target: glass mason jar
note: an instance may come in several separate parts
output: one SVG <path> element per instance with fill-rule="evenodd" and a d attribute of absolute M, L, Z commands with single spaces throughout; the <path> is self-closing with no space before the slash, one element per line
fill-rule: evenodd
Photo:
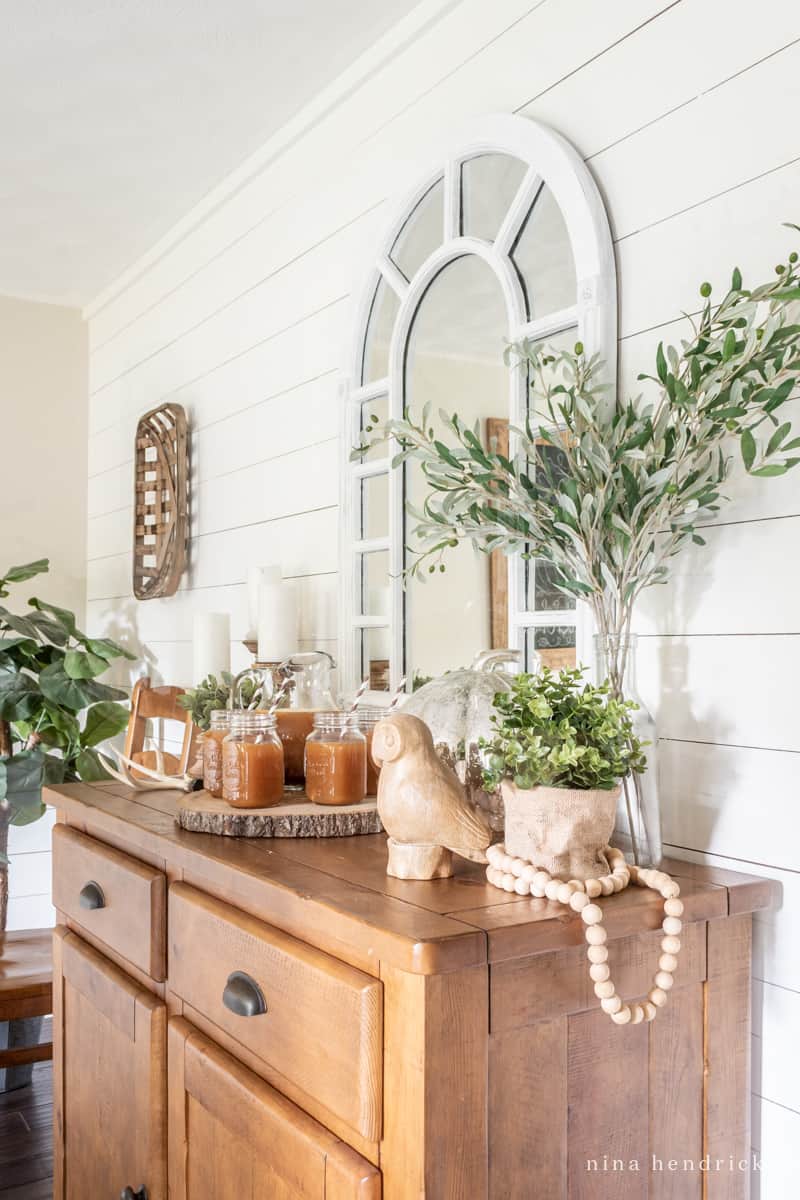
<path fill-rule="evenodd" d="M 356 710 L 356 723 L 366 739 L 367 779 L 366 788 L 366 795 L 371 796 L 377 795 L 378 780 L 381 769 L 376 765 L 372 757 L 372 740 L 375 727 L 389 712 L 388 708 L 374 707 L 363 707 Z"/>
<path fill-rule="evenodd" d="M 636 865 L 658 867 L 662 858 L 661 819 L 657 753 L 658 737 L 655 722 L 639 695 L 636 676 L 637 636 L 631 635 L 624 639 L 595 635 L 596 676 L 598 683 L 609 677 L 615 691 L 625 699 L 635 702 L 639 707 L 630 714 L 636 736 L 647 744 L 644 751 L 648 769 L 642 774 L 631 774 L 623 780 L 614 833 L 614 844 L 626 853 Z"/>
<path fill-rule="evenodd" d="M 349 805 L 363 801 L 367 792 L 367 745 L 365 736 L 348 714 L 337 712 L 317 712 L 314 719 L 314 729 L 305 741 L 305 788 L 308 799 L 315 803 L 327 805 Z"/>
<path fill-rule="evenodd" d="M 203 784 L 206 791 L 216 798 L 221 798 L 223 793 L 222 750 L 222 742 L 230 731 L 231 710 L 226 709 L 212 710 L 210 714 L 210 726 L 203 736 Z"/>
<path fill-rule="evenodd" d="M 222 799 L 235 808 L 258 808 L 272 806 L 281 802 L 284 794 L 284 763 L 283 748 L 277 733 L 275 715 L 259 710 L 234 710 L 231 714 L 231 730 L 222 743 L 223 782 Z"/>

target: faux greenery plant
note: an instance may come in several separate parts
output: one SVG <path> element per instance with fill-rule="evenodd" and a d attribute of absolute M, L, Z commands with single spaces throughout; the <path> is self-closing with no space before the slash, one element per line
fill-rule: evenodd
<path fill-rule="evenodd" d="M 612 790 L 630 772 L 641 773 L 646 766 L 643 744 L 634 735 L 629 712 L 637 705 L 613 697 L 609 683 L 596 687 L 584 682 L 581 669 L 566 669 L 556 674 L 545 668 L 538 675 L 520 674 L 513 677 L 511 690 L 495 696 L 494 738 L 481 740 L 488 765 L 483 777 L 486 790 L 495 791 L 503 779 L 511 779 L 521 790 L 542 786 L 582 789 Z"/>
<path fill-rule="evenodd" d="M 37 819 L 44 811 L 40 793 L 42 783 L 108 778 L 95 747 L 126 728 L 129 710 L 118 702 L 127 699 L 125 692 L 96 681 L 116 657 L 134 658 L 110 639 L 92 639 L 78 629 L 75 616 L 67 610 L 32 597 L 28 602 L 31 611 L 19 616 L 0 604 L 0 876 L 0 930 L 4 929 L 7 889 L 5 849 L 9 824 L 22 825 Z M 8 597 L 11 585 L 21 583 L 49 570 L 49 561 L 44 559 L 8 569 L 0 579 L 0 598 Z"/>
<path fill-rule="evenodd" d="M 213 675 L 209 675 L 193 689 L 188 689 L 177 700 L 178 705 L 190 712 L 194 724 L 204 732 L 210 728 L 210 715 L 213 710 L 228 707 L 234 677 L 228 672 L 222 671 L 219 680 Z M 261 690 L 252 678 L 246 677 L 241 681 L 239 694 L 243 708 L 254 708 L 261 700 Z"/>
<path fill-rule="evenodd" d="M 373 442 L 393 438 L 400 447 L 393 464 L 416 458 L 430 486 L 422 511 L 416 512 L 414 575 L 443 569 L 447 550 L 467 538 L 483 551 L 519 552 L 552 563 L 555 586 L 592 606 L 598 632 L 608 641 L 611 688 L 621 696 L 633 607 L 645 588 L 666 582 L 670 561 L 690 543 L 704 544 L 700 531 L 720 510 L 736 446 L 748 474 L 763 478 L 782 475 L 800 461 L 800 440 L 779 414 L 795 392 L 800 374 L 800 326 L 791 315 L 800 295 L 798 253 L 792 252 L 771 281 L 748 289 L 735 268 L 728 290 L 714 303 L 710 283 L 701 285 L 702 307 L 681 347 L 658 345 L 654 373 L 639 376 L 648 386 L 644 397 L 624 398 L 601 386 L 602 363 L 577 344 L 573 352 L 553 353 L 527 341 L 508 349 L 508 360 L 530 373 L 532 414 L 521 428 L 512 428 L 512 458 L 482 444 L 479 429 L 469 429 L 457 414 L 440 413 L 450 437 L 447 445 L 431 429 L 429 405 L 415 418 L 386 422 Z"/>

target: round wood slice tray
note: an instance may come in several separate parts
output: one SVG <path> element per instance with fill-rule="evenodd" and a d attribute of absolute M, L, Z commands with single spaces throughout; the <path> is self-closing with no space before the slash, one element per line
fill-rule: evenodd
<path fill-rule="evenodd" d="M 250 809 L 235 809 L 203 790 L 182 795 L 178 801 L 176 821 L 180 827 L 189 831 L 235 837 L 339 837 L 379 833 L 382 829 L 375 798 L 369 798 L 360 804 L 330 807 L 312 804 L 300 789 L 286 792 L 283 803 L 266 808 Z"/>

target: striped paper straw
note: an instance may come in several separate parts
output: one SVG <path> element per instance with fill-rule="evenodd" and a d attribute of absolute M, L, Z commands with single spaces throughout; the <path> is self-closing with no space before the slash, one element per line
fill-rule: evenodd
<path fill-rule="evenodd" d="M 286 678 L 282 684 L 277 693 L 274 697 L 268 711 L 270 715 L 274 714 L 278 706 L 288 690 L 291 682 L 291 678 Z"/>
<path fill-rule="evenodd" d="M 357 707 L 370 682 L 369 676 L 362 681 L 357 690 L 352 704 L 344 724 L 349 727 L 355 722 Z"/>
<path fill-rule="evenodd" d="M 407 681 L 407 676 L 403 676 L 399 682 L 392 698 L 388 711 L 392 711 L 396 709 L 403 695 L 405 686 Z"/>

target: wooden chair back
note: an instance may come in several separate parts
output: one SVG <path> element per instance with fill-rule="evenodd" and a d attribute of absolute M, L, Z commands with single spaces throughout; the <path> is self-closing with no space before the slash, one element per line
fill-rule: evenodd
<path fill-rule="evenodd" d="M 162 686 L 152 687 L 150 677 L 143 677 L 138 680 L 132 693 L 131 710 L 126 736 L 124 754 L 130 759 L 154 770 L 158 769 L 158 754 L 153 750 L 144 750 L 147 733 L 147 720 L 152 719 L 163 719 L 178 722 L 184 726 L 182 745 L 180 756 L 163 753 L 163 768 L 165 773 L 178 775 L 186 773 L 192 760 L 194 745 L 195 727 L 190 713 L 177 704 L 178 697 L 184 694 L 184 689 L 172 686 Z"/>

